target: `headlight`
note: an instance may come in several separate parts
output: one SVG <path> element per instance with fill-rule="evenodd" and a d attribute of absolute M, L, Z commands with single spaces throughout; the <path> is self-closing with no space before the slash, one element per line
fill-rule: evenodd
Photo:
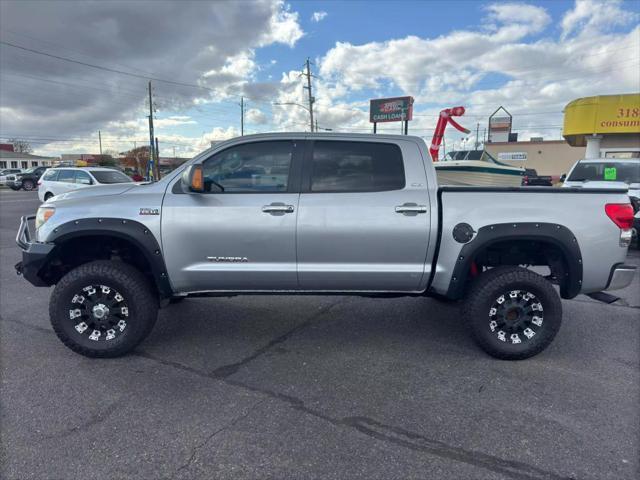
<path fill-rule="evenodd" d="M 42 206 L 38 208 L 35 222 L 36 231 L 38 229 L 47 222 L 49 218 L 54 215 L 55 211 L 55 207 L 49 206 Z"/>

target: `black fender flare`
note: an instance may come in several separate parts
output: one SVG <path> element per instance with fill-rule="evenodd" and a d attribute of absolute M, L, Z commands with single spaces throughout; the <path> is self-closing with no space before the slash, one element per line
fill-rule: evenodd
<path fill-rule="evenodd" d="M 479 229 L 473 239 L 462 247 L 453 270 L 446 297 L 458 300 L 464 296 L 465 286 L 471 268 L 471 264 L 477 253 L 493 244 L 512 240 L 539 241 L 554 245 L 561 251 L 566 263 L 565 278 L 560 280 L 560 293 L 562 298 L 570 299 L 575 297 L 580 291 L 582 285 L 583 267 L 581 252 L 575 235 L 566 226 L 550 223 L 504 223 L 483 226 Z"/>
<path fill-rule="evenodd" d="M 47 243 L 52 243 L 59 247 L 69 240 L 85 236 L 111 236 L 130 242 L 142 252 L 151 268 L 151 272 L 157 289 L 161 298 L 170 298 L 173 294 L 161 248 L 156 238 L 146 226 L 136 221 L 117 218 L 87 218 L 68 222 L 56 227 L 47 239 Z"/>

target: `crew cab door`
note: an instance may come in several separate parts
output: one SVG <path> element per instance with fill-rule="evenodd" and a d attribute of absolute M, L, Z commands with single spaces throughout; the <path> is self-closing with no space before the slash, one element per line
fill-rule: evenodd
<path fill-rule="evenodd" d="M 298 145 L 294 140 L 242 143 L 217 152 L 202 162 L 205 185 L 205 193 L 186 192 L 181 188 L 180 179 L 168 190 L 163 203 L 161 224 L 164 255 L 173 289 L 179 292 L 226 290 L 292 290 L 297 288 L 295 234 L 299 195 L 299 176 Z"/>
<path fill-rule="evenodd" d="M 420 153 L 416 144 L 408 141 L 386 142 L 382 140 L 354 141 L 327 140 L 310 141 L 305 157 L 302 188 L 299 207 L 297 233 L 298 273 L 300 288 L 305 290 L 406 291 L 418 290 L 424 269 L 429 239 L 430 215 L 426 176 Z"/>

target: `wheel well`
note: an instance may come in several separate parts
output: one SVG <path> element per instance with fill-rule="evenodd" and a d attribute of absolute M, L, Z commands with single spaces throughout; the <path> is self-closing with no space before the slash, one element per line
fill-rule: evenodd
<path fill-rule="evenodd" d="M 566 251 L 557 243 L 551 240 L 510 239 L 502 241 L 493 242 L 483 246 L 474 253 L 470 259 L 470 267 L 467 273 L 468 277 L 473 277 L 478 272 L 499 266 L 510 265 L 533 266 L 546 266 L 550 270 L 547 278 L 554 283 L 560 285 L 562 292 L 568 288 L 569 276 L 569 262 Z"/>
<path fill-rule="evenodd" d="M 42 278 L 53 284 L 57 283 L 66 273 L 82 264 L 97 260 L 118 260 L 128 264 L 139 270 L 148 280 L 151 287 L 157 292 L 157 287 L 151 266 L 143 250 L 131 240 L 111 235 L 82 235 L 57 243 L 54 255 L 41 272 Z"/>

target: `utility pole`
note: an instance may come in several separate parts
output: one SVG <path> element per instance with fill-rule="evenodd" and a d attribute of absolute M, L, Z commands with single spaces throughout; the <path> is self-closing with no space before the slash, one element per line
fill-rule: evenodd
<path fill-rule="evenodd" d="M 99 129 L 99 146 L 100 154 L 102 157 L 102 147 L 101 136 L 101 132 Z"/>
<path fill-rule="evenodd" d="M 175 145 L 174 147 L 173 145 L 173 157 L 175 160 L 176 156 Z"/>
<path fill-rule="evenodd" d="M 305 87 L 308 91 L 308 97 L 310 120 L 310 131 L 314 132 L 313 104 L 315 100 L 312 94 L 312 88 L 311 79 L 312 75 L 310 71 L 310 61 L 307 57 L 306 64 L 306 73 L 302 73 L 307 77 L 307 86 Z"/>
<path fill-rule="evenodd" d="M 476 135 L 475 142 L 475 146 L 474 150 L 478 150 L 479 144 L 479 121 L 477 124 Z"/>
<path fill-rule="evenodd" d="M 244 134 L 244 115 L 245 111 L 244 102 L 244 96 L 241 96 L 240 109 L 241 107 L 241 136 L 245 135 Z"/>
<path fill-rule="evenodd" d="M 158 139 L 159 138 L 155 137 L 155 156 L 156 162 L 154 162 L 154 178 L 157 180 L 161 179 L 160 178 L 159 165 L 160 160 L 158 143 Z"/>
<path fill-rule="evenodd" d="M 150 154 L 149 163 L 147 169 L 147 176 L 149 180 L 154 181 L 158 179 L 155 176 L 155 166 L 154 168 L 155 160 L 154 129 L 153 122 L 153 112 L 152 89 L 152 85 L 150 80 L 148 83 L 149 107 L 149 122 Z"/>

